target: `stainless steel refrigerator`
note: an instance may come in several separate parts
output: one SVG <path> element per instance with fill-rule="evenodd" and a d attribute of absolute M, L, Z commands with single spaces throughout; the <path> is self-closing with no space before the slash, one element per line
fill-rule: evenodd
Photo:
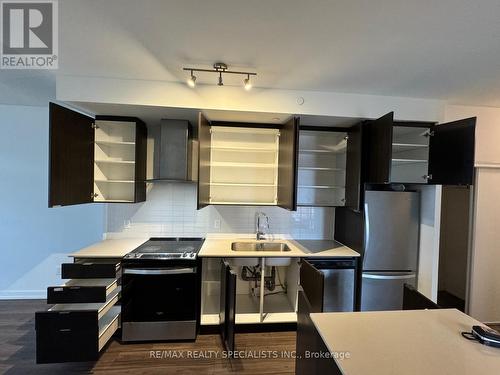
<path fill-rule="evenodd" d="M 420 197 L 418 192 L 380 191 L 365 191 L 365 238 L 362 279 L 361 306 L 361 311 L 398 310 L 402 308 L 403 285 L 407 283 L 416 286 L 419 242 L 419 215 Z"/>

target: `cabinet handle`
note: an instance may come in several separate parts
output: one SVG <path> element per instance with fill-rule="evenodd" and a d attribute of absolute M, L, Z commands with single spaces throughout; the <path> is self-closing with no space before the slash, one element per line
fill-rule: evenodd
<path fill-rule="evenodd" d="M 426 180 L 432 180 L 433 176 L 432 178 L 432 174 L 427 174 L 429 175 L 423 175 L 422 178 Z"/>
<path fill-rule="evenodd" d="M 97 193 L 93 193 L 92 195 L 91 193 L 91 198 L 96 198 L 100 195 Z"/>

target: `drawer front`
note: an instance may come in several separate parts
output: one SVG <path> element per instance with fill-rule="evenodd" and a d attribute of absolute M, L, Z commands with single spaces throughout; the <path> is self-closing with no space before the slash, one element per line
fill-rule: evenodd
<path fill-rule="evenodd" d="M 97 361 L 99 353 L 119 328 L 120 318 L 120 306 L 113 306 L 100 320 L 96 311 L 50 311 L 36 312 L 35 317 L 36 341 L 36 363 L 44 363 L 74 362 L 85 361 Z"/>
<path fill-rule="evenodd" d="M 44 311 L 35 313 L 35 330 L 40 331 L 54 332 L 61 331 L 95 331 L 97 328 L 98 315 L 97 311 Z"/>
<path fill-rule="evenodd" d="M 59 286 L 57 287 L 47 287 L 47 304 L 73 303 L 91 303 L 106 302 L 107 288 L 103 286 Z"/>
<path fill-rule="evenodd" d="M 120 262 L 101 263 L 87 262 L 83 262 L 81 263 L 66 263 L 62 264 L 61 271 L 61 275 L 62 279 L 77 279 L 100 278 L 115 278 L 119 277 L 120 267 Z"/>
<path fill-rule="evenodd" d="M 84 361 L 96 361 L 99 355 L 96 323 L 94 321 L 94 329 L 85 331 L 79 330 L 64 329 L 58 330 L 36 330 L 36 363 L 43 363 L 75 362 Z"/>

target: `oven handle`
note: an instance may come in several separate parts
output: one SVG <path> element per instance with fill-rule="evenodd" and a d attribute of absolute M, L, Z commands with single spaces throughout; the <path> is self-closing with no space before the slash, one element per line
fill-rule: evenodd
<path fill-rule="evenodd" d="M 143 269 L 127 268 L 123 269 L 123 274 L 140 275 L 163 275 L 186 274 L 191 274 L 196 273 L 196 266 L 191 268 L 172 268 L 150 269 Z"/>

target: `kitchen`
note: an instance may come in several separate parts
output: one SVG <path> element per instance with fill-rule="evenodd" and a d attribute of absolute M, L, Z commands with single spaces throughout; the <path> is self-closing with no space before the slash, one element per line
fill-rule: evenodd
<path fill-rule="evenodd" d="M 56 76 L 57 92 L 39 108 L 2 105 L 11 124 L 7 139 L 22 139 L 27 145 L 19 148 L 16 142 L 2 144 L 8 166 L 23 163 L 21 168 L 7 168 L 6 186 L 17 194 L 8 212 L 20 212 L 5 233 L 9 250 L 24 237 L 31 252 L 22 262 L 12 249 L 6 259 L 1 297 L 3 325 L 26 330 L 26 345 L 13 332 L 5 349 L 5 372 L 124 371 L 196 371 L 287 373 L 454 373 L 466 367 L 465 373 L 494 373 L 500 365 L 497 348 L 479 345 L 477 341 L 496 342 L 485 328 L 498 322 L 494 245 L 496 163 L 497 113 L 493 108 L 459 105 L 439 100 L 301 90 L 268 89 L 259 85 L 268 72 L 250 64 L 225 64 L 216 58 L 209 63 L 187 59 L 171 69 L 178 70 L 178 81 L 79 74 L 70 70 Z M 77 1 L 65 8 L 91 15 L 96 12 Z M 118 23 L 103 4 L 101 16 Z M 407 357 L 428 357 L 428 367 Z M 391 344 L 391 364 L 381 361 Z M 22 311 L 22 321 L 15 324 L 13 311 Z M 20 229 L 30 227 L 33 235 L 24 236 Z M 112 26 L 95 21 L 96 30 Z M 51 249 L 45 254 L 34 252 L 37 247 Z M 448 363 L 459 352 L 464 360 Z M 139 12 L 131 2 L 125 9 Z M 40 121 L 40 128 L 26 128 Z M 67 51 L 77 47 L 64 44 Z"/>

